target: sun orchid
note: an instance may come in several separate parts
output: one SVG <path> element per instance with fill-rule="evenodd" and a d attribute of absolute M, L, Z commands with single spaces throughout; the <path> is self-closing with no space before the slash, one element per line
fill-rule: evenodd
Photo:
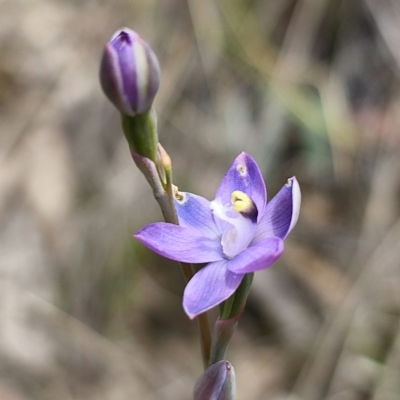
<path fill-rule="evenodd" d="M 189 282 L 184 290 L 183 307 L 190 319 L 207 311 L 229 298 L 236 290 L 246 274 L 267 268 L 282 255 L 284 248 L 283 242 L 298 220 L 301 199 L 300 188 L 295 177 L 290 178 L 273 199 L 267 204 L 266 187 L 259 168 L 251 156 L 243 152 L 235 160 L 223 179 L 217 191 L 215 200 L 211 201 L 192 193 L 178 192 L 174 198 L 180 226 L 162 222 L 153 223 L 141 229 L 135 236 L 140 241 L 155 252 L 173 260 L 189 263 L 208 263 L 200 269 Z"/>

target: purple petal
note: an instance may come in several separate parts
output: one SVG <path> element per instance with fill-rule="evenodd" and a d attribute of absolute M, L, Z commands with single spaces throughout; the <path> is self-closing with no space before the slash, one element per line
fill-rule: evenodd
<path fill-rule="evenodd" d="M 124 86 L 124 93 L 127 98 L 130 105 L 138 103 L 137 76 L 137 70 L 136 59 L 134 55 L 134 45 L 139 39 L 139 35 L 135 32 L 127 28 L 125 28 L 115 33 L 110 43 L 118 54 L 119 64 L 122 77 L 122 81 Z"/>
<path fill-rule="evenodd" d="M 100 81 L 104 92 L 112 103 L 122 112 L 128 115 L 135 115 L 124 94 L 124 90 L 117 52 L 111 44 L 106 44 L 103 53 L 100 69 Z"/>
<path fill-rule="evenodd" d="M 227 268 L 233 273 L 237 274 L 241 274 L 253 272 L 264 269 L 270 266 L 282 255 L 284 248 L 283 240 L 277 237 L 270 237 L 251 247 L 250 247 L 228 262 Z"/>
<path fill-rule="evenodd" d="M 141 43 L 145 51 L 146 61 L 146 66 L 144 67 L 139 65 L 142 69 L 137 72 L 140 74 L 145 74 L 146 78 L 145 82 L 142 82 L 142 86 L 139 95 L 139 99 L 137 112 L 140 113 L 144 112 L 150 108 L 154 100 L 155 95 L 158 91 L 160 83 L 160 74 L 161 76 L 160 66 L 157 58 L 155 54 L 147 43 L 141 40 Z"/>
<path fill-rule="evenodd" d="M 267 205 L 264 215 L 257 228 L 256 234 L 252 244 L 254 244 L 268 237 L 275 236 L 285 239 L 297 222 L 299 214 L 301 201 L 301 194 L 299 185 L 295 177 L 291 177 L 288 181 Z"/>
<path fill-rule="evenodd" d="M 221 198 L 223 204 L 231 203 L 231 199 L 232 193 L 236 190 L 242 191 L 250 197 L 256 205 L 258 212 L 257 222 L 259 222 L 263 216 L 266 204 L 266 187 L 261 173 L 255 161 L 251 156 L 244 152 L 242 152 L 235 160 L 224 177 L 217 191 L 216 198 Z"/>
<path fill-rule="evenodd" d="M 149 248 L 155 252 L 165 257 L 178 261 L 192 263 L 200 263 L 217 261 L 223 259 L 223 255 L 220 243 L 205 236 L 193 229 L 163 222 L 157 222 L 149 225 L 143 228 L 134 236 Z"/>
<path fill-rule="evenodd" d="M 235 274 L 228 271 L 226 267 L 228 262 L 227 260 L 223 260 L 211 263 L 199 270 L 186 286 L 183 298 L 183 306 L 187 315 L 192 319 L 218 305 L 231 296 L 238 287 L 242 280 L 244 274 Z"/>
<path fill-rule="evenodd" d="M 190 193 L 180 192 L 179 194 L 180 200 L 175 199 L 174 203 L 178 216 L 180 225 L 186 227 L 190 227 L 196 230 L 203 235 L 210 238 L 215 239 L 217 238 L 219 233 L 213 217 L 209 201 L 202 197 Z"/>

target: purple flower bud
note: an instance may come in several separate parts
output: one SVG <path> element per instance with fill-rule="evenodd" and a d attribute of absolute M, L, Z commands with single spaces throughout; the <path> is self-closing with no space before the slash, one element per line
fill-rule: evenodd
<path fill-rule="evenodd" d="M 200 377 L 197 381 L 194 388 L 194 393 L 193 400 L 234 400 L 236 396 L 235 383 L 235 375 L 233 365 L 228 361 L 222 360 L 208 368 Z"/>
<path fill-rule="evenodd" d="M 157 58 L 149 46 L 141 39 L 137 33 L 127 28 L 123 28 L 115 33 L 111 40 L 105 46 L 101 62 L 100 71 L 100 81 L 104 92 L 109 99 L 118 109 L 123 114 L 131 116 L 144 113 L 150 109 L 160 84 L 160 67 Z"/>

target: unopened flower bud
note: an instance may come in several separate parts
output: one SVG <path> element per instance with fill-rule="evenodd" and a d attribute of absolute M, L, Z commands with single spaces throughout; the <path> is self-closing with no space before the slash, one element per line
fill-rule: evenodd
<path fill-rule="evenodd" d="M 228 361 L 222 360 L 208 368 L 200 377 L 195 384 L 193 400 L 234 400 L 236 396 L 235 381 L 235 375 L 233 365 Z"/>
<path fill-rule="evenodd" d="M 127 28 L 123 28 L 115 33 L 111 40 L 105 46 L 101 62 L 100 71 L 100 81 L 104 92 L 109 99 L 123 115 L 133 116 L 144 113 L 150 109 L 160 84 L 160 67 L 157 58 L 147 43 L 142 40 L 137 33 Z"/>

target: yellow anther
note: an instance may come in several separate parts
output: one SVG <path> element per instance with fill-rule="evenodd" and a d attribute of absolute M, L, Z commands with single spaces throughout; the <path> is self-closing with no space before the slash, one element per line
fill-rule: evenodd
<path fill-rule="evenodd" d="M 175 200 L 177 200 L 181 204 L 185 202 L 186 197 L 184 193 L 180 192 L 179 191 L 177 186 L 173 185 L 172 184 L 173 193 Z"/>
<path fill-rule="evenodd" d="M 246 213 L 251 212 L 254 208 L 254 204 L 250 197 L 248 195 L 241 191 L 234 191 L 232 194 L 231 199 L 231 203 L 233 204 L 235 211 L 236 211 L 240 213 Z"/>

